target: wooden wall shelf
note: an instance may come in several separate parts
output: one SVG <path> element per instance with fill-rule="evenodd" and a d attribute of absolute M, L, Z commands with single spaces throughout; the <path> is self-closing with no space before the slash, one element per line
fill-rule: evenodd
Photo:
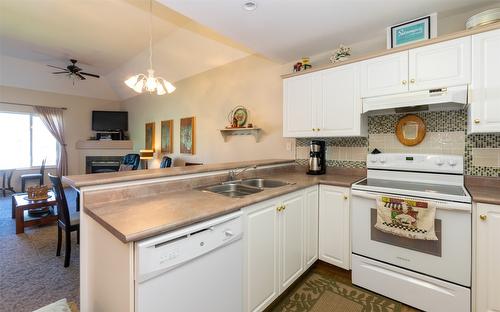
<path fill-rule="evenodd" d="M 76 149 L 116 149 L 133 150 L 133 142 L 129 140 L 109 140 L 111 141 L 103 140 L 80 140 L 76 142 Z"/>
<path fill-rule="evenodd" d="M 242 135 L 253 135 L 255 138 L 256 142 L 258 142 L 260 138 L 261 130 L 260 128 L 228 128 L 224 129 L 220 129 L 221 134 L 223 137 L 225 142 L 227 141 L 227 137 L 229 136 Z"/>

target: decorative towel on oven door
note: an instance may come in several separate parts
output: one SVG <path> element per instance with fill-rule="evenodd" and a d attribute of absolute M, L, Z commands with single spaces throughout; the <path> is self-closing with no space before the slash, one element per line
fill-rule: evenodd
<path fill-rule="evenodd" d="M 434 203 L 430 202 L 407 199 L 394 198 L 384 196 L 377 198 L 377 221 L 375 226 L 378 230 L 395 235 L 412 239 L 429 240 L 438 240 L 434 229 L 436 208 Z"/>

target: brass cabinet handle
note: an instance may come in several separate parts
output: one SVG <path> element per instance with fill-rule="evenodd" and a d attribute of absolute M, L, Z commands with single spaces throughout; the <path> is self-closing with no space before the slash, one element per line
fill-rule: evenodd
<path fill-rule="evenodd" d="M 282 206 L 279 206 L 275 209 L 279 212 L 281 212 L 282 208 Z"/>
<path fill-rule="evenodd" d="M 285 210 L 286 209 L 286 205 L 282 205 L 282 210 Z"/>
<path fill-rule="evenodd" d="M 316 131 L 315 128 L 312 128 L 312 131 Z"/>
<path fill-rule="evenodd" d="M 346 195 L 344 195 L 344 200 L 347 200 L 348 198 L 348 196 Z"/>
<path fill-rule="evenodd" d="M 474 119 L 474 123 L 477 124 L 481 123 L 480 122 L 480 119 Z"/>
<path fill-rule="evenodd" d="M 405 85 L 407 84 L 407 80 L 402 80 L 402 84 Z"/>
<path fill-rule="evenodd" d="M 320 128 L 316 128 L 316 131 L 320 131 Z"/>
<path fill-rule="evenodd" d="M 487 215 L 482 214 L 481 213 L 480 218 L 482 221 L 486 221 L 487 219 Z"/>
<path fill-rule="evenodd" d="M 410 79 L 410 83 L 415 83 L 416 82 L 415 79 Z"/>

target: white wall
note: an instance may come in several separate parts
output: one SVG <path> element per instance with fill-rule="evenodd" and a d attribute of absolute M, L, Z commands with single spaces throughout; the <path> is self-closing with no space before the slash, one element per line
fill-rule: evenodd
<path fill-rule="evenodd" d="M 258 56 L 253 55 L 184 80 L 176 83 L 177 90 L 173 94 L 161 96 L 142 94 L 122 102 L 122 109 L 129 111 L 130 124 L 129 128 L 135 149 L 144 149 L 145 123 L 154 121 L 156 125 L 156 149 L 160 150 L 160 121 L 174 119 L 174 165 L 182 165 L 185 160 L 205 163 L 272 158 L 294 158 L 293 141 L 282 137 L 282 82 L 280 76 L 281 65 Z M 250 112 L 250 122 L 263 129 L 260 141 L 256 143 L 253 136 L 232 136 L 225 142 L 219 130 L 228 125 L 227 116 L 230 110 L 238 105 L 244 105 Z M 180 118 L 196 116 L 196 155 L 180 155 L 179 135 Z M 157 159 L 149 167 L 155 167 L 160 164 Z M 287 142 L 290 147 L 287 151 Z"/>
<path fill-rule="evenodd" d="M 12 102 L 55 107 L 65 107 L 68 109 L 64 111 L 65 133 L 65 138 L 67 146 L 69 171 L 69 174 L 79 174 L 82 167 L 80 153 L 75 147 L 77 141 L 83 139 L 87 139 L 94 134 L 91 129 L 91 110 L 120 110 L 119 102 L 113 101 L 89 98 L 38 91 L 4 86 L 0 86 L 0 102 Z M 32 108 L 26 106 L 12 105 L 0 103 L 0 111 L 28 112 L 32 112 Z M 29 171 L 16 171 L 13 181 L 13 186 L 20 191 L 19 175 L 33 170 Z"/>

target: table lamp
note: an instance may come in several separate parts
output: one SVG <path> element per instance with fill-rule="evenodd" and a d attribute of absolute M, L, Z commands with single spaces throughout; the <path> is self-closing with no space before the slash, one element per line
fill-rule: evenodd
<path fill-rule="evenodd" d="M 144 166 L 140 165 L 145 169 L 148 169 L 148 160 L 153 159 L 154 157 L 154 150 L 140 150 L 140 159 Z"/>

